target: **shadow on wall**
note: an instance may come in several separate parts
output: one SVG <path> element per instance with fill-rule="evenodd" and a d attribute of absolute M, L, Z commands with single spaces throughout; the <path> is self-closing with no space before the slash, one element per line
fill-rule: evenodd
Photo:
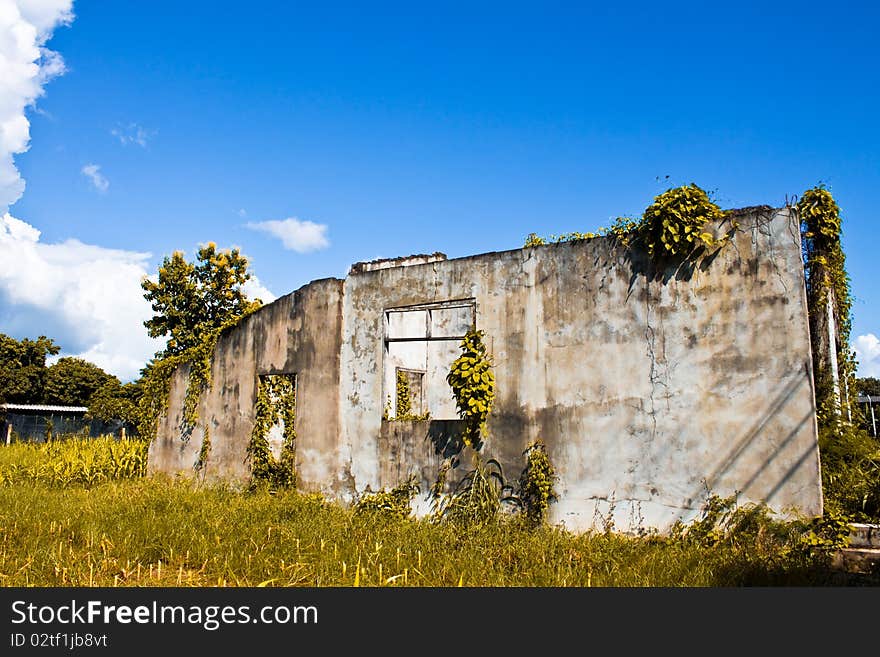
<path fill-rule="evenodd" d="M 815 417 L 815 409 L 811 408 L 809 412 L 793 426 L 786 436 L 774 444 L 772 449 L 762 449 L 758 441 L 765 439 L 764 430 L 785 408 L 802 386 L 809 384 L 807 378 L 798 373 L 790 378 L 788 382 L 781 386 L 778 393 L 766 410 L 732 447 L 719 462 L 717 467 L 704 480 L 704 489 L 698 489 L 690 496 L 689 500 L 699 499 L 701 495 L 707 491 L 712 492 L 714 486 L 724 478 L 743 459 L 755 459 L 756 455 L 760 455 L 759 465 L 737 490 L 747 495 L 749 487 L 753 485 L 772 463 L 798 435 L 802 428 Z M 815 446 L 811 444 L 792 464 L 783 476 L 768 490 L 761 497 L 768 503 L 807 460 L 815 456 Z"/>

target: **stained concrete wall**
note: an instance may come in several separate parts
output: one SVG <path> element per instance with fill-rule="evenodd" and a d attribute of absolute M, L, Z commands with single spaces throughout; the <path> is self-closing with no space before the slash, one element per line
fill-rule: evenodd
<path fill-rule="evenodd" d="M 382 416 L 390 381 L 385 310 L 472 299 L 494 363 L 497 396 L 482 454 L 500 460 L 509 479 L 516 478 L 524 464 L 522 452 L 531 440 L 542 438 L 558 474 L 559 501 L 551 507 L 551 520 L 579 531 L 613 518 L 618 529 L 667 528 L 676 520 L 695 517 L 708 493 L 740 495 L 740 501 L 765 501 L 778 511 L 818 516 L 822 507 L 810 350 L 798 222 L 788 211 L 763 207 L 739 211 L 731 243 L 693 269 L 654 271 L 646 257 L 607 238 L 484 254 L 451 260 L 434 257 L 354 265 L 345 281 L 320 281 L 295 293 L 310 302 L 291 306 L 287 296 L 253 315 L 218 344 L 214 388 L 203 403 L 205 417 L 211 417 L 214 474 L 246 477 L 243 455 L 252 422 L 255 373 L 269 353 L 282 354 L 273 363 L 303 380 L 323 376 L 320 391 L 297 399 L 297 459 L 301 485 L 350 502 L 363 490 L 392 486 L 414 472 L 422 484 L 419 511 L 427 510 L 427 493 L 444 455 L 457 458 L 451 483 L 467 469 L 471 459 L 448 440 L 455 422 L 384 422 Z M 177 431 L 185 371 L 175 378 L 169 415 L 151 452 L 151 469 L 167 470 L 192 461 L 199 445 L 183 447 Z M 309 360 L 298 355 L 306 344 L 318 344 Z M 727 220 L 714 228 L 721 233 L 731 228 Z M 442 354 L 448 343 L 431 342 Z"/>
<path fill-rule="evenodd" d="M 209 430 L 211 448 L 206 467 L 198 471 L 201 477 L 245 480 L 251 471 L 247 458 L 247 446 L 253 428 L 258 376 L 266 374 L 296 374 L 296 398 L 297 464 L 301 480 L 307 485 L 315 480 L 332 485 L 336 470 L 333 457 L 339 438 L 339 362 L 341 331 L 341 280 L 327 279 L 314 282 L 264 307 L 221 336 L 215 349 L 211 370 L 212 386 L 201 398 L 198 410 L 199 422 L 189 436 L 181 431 L 183 402 L 189 372 L 186 366 L 178 368 L 172 377 L 168 411 L 160 420 L 156 438 L 149 447 L 148 468 L 149 472 L 195 473 L 206 425 Z"/>

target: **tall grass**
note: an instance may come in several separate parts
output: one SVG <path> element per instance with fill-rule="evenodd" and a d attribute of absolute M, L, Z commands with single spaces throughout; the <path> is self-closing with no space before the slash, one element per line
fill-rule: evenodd
<path fill-rule="evenodd" d="M 43 443 L 17 443 L 0 448 L 0 484 L 29 481 L 62 486 L 73 484 L 94 485 L 105 481 L 141 477 L 146 472 L 148 443 L 137 439 L 115 439 L 111 436 L 90 439 L 78 437 L 60 438 Z"/>
<path fill-rule="evenodd" d="M 103 456 L 85 457 L 88 445 L 0 449 L 0 471 L 6 473 L 0 488 L 0 586 L 338 586 L 708 586 L 823 585 L 840 583 L 827 567 L 827 559 L 804 548 L 796 526 L 770 521 L 760 508 L 735 515 L 737 522 L 718 525 L 714 520 L 668 536 L 632 537 L 608 531 L 577 534 L 546 526 L 535 527 L 512 518 L 473 524 L 414 520 L 376 510 L 355 512 L 313 495 L 263 490 L 245 492 L 221 485 L 204 486 L 190 480 L 133 476 L 143 470 L 117 466 L 123 442 L 90 442 L 91 448 Z M 57 476 L 51 463 L 79 463 L 71 471 L 87 470 L 99 461 L 117 474 L 98 478 Z M 127 446 L 133 455 L 143 448 L 133 443 Z"/>

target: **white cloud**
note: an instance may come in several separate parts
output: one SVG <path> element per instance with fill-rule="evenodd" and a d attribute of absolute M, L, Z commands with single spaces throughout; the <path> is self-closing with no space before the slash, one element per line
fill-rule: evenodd
<path fill-rule="evenodd" d="M 242 289 L 249 299 L 260 299 L 265 305 L 273 301 L 277 298 L 268 288 L 263 285 L 255 275 L 251 274 L 251 277 L 242 285 Z"/>
<path fill-rule="evenodd" d="M 54 244 L 41 243 L 38 229 L 6 213 L 0 216 L 0 331 L 20 337 L 50 336 L 62 347 L 62 355 L 78 356 L 94 363 L 125 380 L 136 378 L 140 369 L 163 345 L 163 341 L 148 338 L 143 322 L 153 314 L 140 286 L 150 254 L 107 248 L 86 244 L 74 239 Z"/>
<path fill-rule="evenodd" d="M 135 123 L 129 123 L 127 126 L 114 128 L 110 133 L 118 139 L 122 145 L 136 144 L 146 149 L 148 140 L 156 135 L 158 131 L 148 131 L 141 126 Z"/>
<path fill-rule="evenodd" d="M 880 378 L 880 340 L 876 335 L 869 333 L 869 334 L 858 336 L 852 346 L 856 353 L 856 358 L 858 362 L 858 375 L 861 377 L 871 377 Z"/>
<path fill-rule="evenodd" d="M 100 173 L 100 165 L 94 164 L 88 164 L 82 167 L 81 171 L 90 181 L 97 191 L 105 194 L 109 188 L 109 180 L 104 175 Z"/>
<path fill-rule="evenodd" d="M 13 161 L 15 155 L 26 152 L 30 143 L 29 123 L 26 113 L 44 93 L 43 86 L 52 78 L 65 72 L 63 57 L 44 46 L 55 27 L 72 22 L 72 0 L 0 0 L 0 213 L 4 213 L 23 195 L 25 184 Z"/>
<path fill-rule="evenodd" d="M 248 222 L 246 227 L 267 233 L 281 240 L 285 248 L 300 253 L 315 251 L 328 247 L 330 243 L 326 236 L 327 226 L 309 221 L 302 221 L 296 218 L 288 218 L 283 220 L 273 220 L 261 222 Z"/>
<path fill-rule="evenodd" d="M 64 355 L 84 357 L 124 380 L 133 379 L 164 342 L 149 338 L 142 322 L 153 314 L 140 286 L 150 254 L 99 247 L 71 239 L 54 245 L 41 242 L 39 229 L 10 215 L 9 209 L 22 195 L 26 186 L 14 163 L 14 157 L 28 150 L 30 138 L 27 110 L 40 111 L 34 104 L 44 93 L 43 85 L 66 70 L 61 55 L 45 47 L 55 27 L 73 21 L 72 0 L 0 0 L 0 331 L 18 338 L 46 335 L 57 341 Z M 99 191 L 106 191 L 109 183 L 93 163 L 81 169 Z"/>

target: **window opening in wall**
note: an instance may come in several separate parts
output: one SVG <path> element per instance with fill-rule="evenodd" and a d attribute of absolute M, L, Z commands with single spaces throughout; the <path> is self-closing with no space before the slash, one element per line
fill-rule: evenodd
<path fill-rule="evenodd" d="M 265 435 L 269 450 L 276 461 L 281 459 L 286 443 L 288 448 L 292 450 L 295 437 L 293 425 L 296 411 L 296 374 L 264 374 L 259 376 L 260 390 L 266 392 L 266 408 L 268 429 Z"/>
<path fill-rule="evenodd" d="M 395 417 L 400 418 L 415 415 L 420 416 L 425 414 L 424 391 L 424 383 L 425 371 L 406 369 L 398 367 L 396 371 L 396 395 Z"/>
<path fill-rule="evenodd" d="M 464 299 L 427 304 L 422 304 L 385 310 L 385 351 L 383 381 L 386 403 L 386 416 L 395 414 L 391 419 L 413 419 L 428 416 L 432 419 L 459 419 L 452 392 L 446 380 L 452 362 L 458 357 L 460 344 L 466 333 L 476 322 L 475 299 Z M 409 402 L 403 396 L 408 392 Z"/>

